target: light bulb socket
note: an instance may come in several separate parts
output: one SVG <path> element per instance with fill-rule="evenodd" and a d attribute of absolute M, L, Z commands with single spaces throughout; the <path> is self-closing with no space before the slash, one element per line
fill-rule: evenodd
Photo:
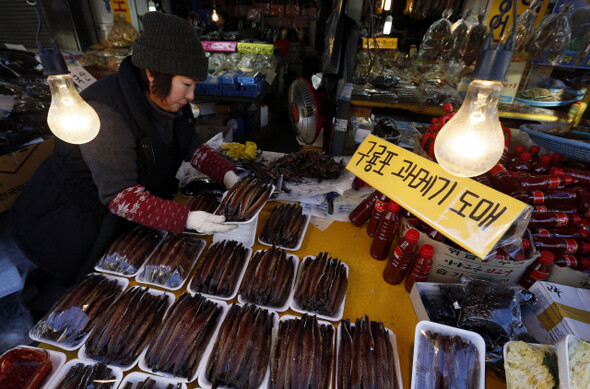
<path fill-rule="evenodd" d="M 53 42 L 53 49 L 45 49 L 39 42 L 38 47 L 39 55 L 41 63 L 44 69 L 44 75 L 47 76 L 69 74 L 69 71 L 66 64 L 62 54 L 55 42 Z"/>
<path fill-rule="evenodd" d="M 512 34 L 504 44 L 500 43 L 493 47 L 493 41 L 494 37 L 493 33 L 489 33 L 485 39 L 479 56 L 477 60 L 475 69 L 472 75 L 473 78 L 482 80 L 499 81 L 505 81 L 506 74 L 510 65 L 514 50 L 515 37 Z"/>

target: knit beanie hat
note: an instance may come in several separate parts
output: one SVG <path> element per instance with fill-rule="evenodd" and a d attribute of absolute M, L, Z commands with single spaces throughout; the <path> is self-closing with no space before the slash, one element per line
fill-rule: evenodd
<path fill-rule="evenodd" d="M 192 28 L 188 21 L 176 16 L 154 11 L 144 14 L 143 21 L 144 30 L 133 45 L 132 62 L 137 68 L 148 69 L 172 75 L 180 75 L 201 80 L 207 79 L 208 70 L 208 61 L 196 30 Z"/>

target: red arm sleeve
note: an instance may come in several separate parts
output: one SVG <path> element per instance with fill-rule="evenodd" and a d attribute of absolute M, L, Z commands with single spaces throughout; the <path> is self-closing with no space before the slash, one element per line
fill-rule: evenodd
<path fill-rule="evenodd" d="M 190 162 L 192 166 L 208 176 L 221 185 L 224 185 L 223 180 L 225 174 L 231 170 L 237 172 L 236 168 L 233 163 L 223 157 L 215 150 L 211 147 L 203 143 L 195 152 L 191 158 Z"/>
<path fill-rule="evenodd" d="M 175 233 L 183 233 L 191 207 L 171 200 L 165 200 L 157 196 L 150 194 L 142 185 L 137 185 L 123 190 L 116 195 L 110 202 L 108 207 L 112 213 L 131 221 L 146 226 Z"/>

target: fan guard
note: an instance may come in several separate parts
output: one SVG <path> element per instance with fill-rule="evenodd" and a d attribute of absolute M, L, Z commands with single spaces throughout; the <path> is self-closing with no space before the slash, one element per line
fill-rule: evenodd
<path fill-rule="evenodd" d="M 292 125 L 296 133 L 298 140 L 306 144 L 313 144 L 316 140 L 321 130 L 322 126 L 320 118 L 320 111 L 317 98 L 314 90 L 310 83 L 305 78 L 299 77 L 289 87 L 288 99 L 290 108 L 289 112 Z"/>

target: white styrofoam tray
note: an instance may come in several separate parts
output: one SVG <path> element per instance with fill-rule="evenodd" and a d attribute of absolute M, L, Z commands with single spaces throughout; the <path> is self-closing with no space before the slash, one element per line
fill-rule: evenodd
<path fill-rule="evenodd" d="M 246 220 L 242 221 L 232 221 L 228 220 L 224 223 L 229 224 L 236 224 L 240 225 L 243 224 L 247 224 L 249 223 L 257 217 L 274 192 L 275 190 L 275 185 L 270 184 L 271 190 L 268 195 L 266 199 L 252 217 Z M 225 191 L 221 199 L 220 204 L 216 209 L 213 214 L 217 214 L 217 212 L 221 207 L 223 203 L 229 192 L 230 191 Z"/>
<path fill-rule="evenodd" d="M 305 224 L 301 232 L 301 234 L 295 246 L 294 247 L 280 246 L 275 246 L 285 250 L 292 251 L 298 251 L 301 247 L 303 241 L 306 234 L 307 229 L 308 229 L 311 217 L 310 213 L 306 210 L 305 211 L 304 209 L 303 214 L 306 219 L 304 223 L 306 223 Z M 271 245 L 273 244 L 265 242 L 259 235 L 258 240 L 258 242 L 266 246 L 273 246 Z"/>
<path fill-rule="evenodd" d="M 1 355 L 0 356 L 1 361 L 6 354 L 16 349 L 23 349 L 42 350 L 48 353 L 49 357 L 52 367 L 42 383 L 41 384 L 40 388 L 45 389 L 52 379 L 53 375 L 62 367 L 66 360 L 66 355 L 62 352 L 46 349 L 28 346 L 26 345 L 19 345 L 8 350 Z"/>
<path fill-rule="evenodd" d="M 56 373 L 51 380 L 46 386 L 47 389 L 59 389 L 58 385 L 68 372 L 73 366 L 79 363 L 86 365 L 93 365 L 97 362 L 90 360 L 76 359 L 72 359 L 64 364 Z M 123 377 L 123 371 L 119 368 L 111 366 L 108 366 L 114 376 L 111 387 L 112 389 L 117 388 Z"/>
<path fill-rule="evenodd" d="M 187 389 L 187 385 L 175 379 L 168 378 L 145 373 L 136 371 L 131 373 L 124 377 L 124 378 L 119 386 L 119 389 L 123 389 L 127 383 L 136 384 L 144 382 L 146 379 L 150 378 L 155 381 L 155 385 L 152 389 L 165 389 L 169 385 L 173 385 L 174 389 L 176 389 L 178 384 L 180 384 L 180 389 Z"/>

